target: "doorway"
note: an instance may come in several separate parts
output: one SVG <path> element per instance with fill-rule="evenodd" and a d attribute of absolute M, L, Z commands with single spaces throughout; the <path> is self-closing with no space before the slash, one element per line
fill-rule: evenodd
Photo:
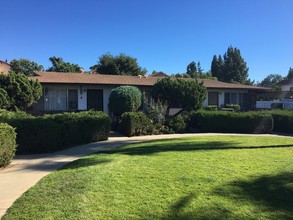
<path fill-rule="evenodd" d="M 91 89 L 92 90 L 87 90 L 87 108 L 88 110 L 92 110 L 103 111 L 103 90 Z"/>

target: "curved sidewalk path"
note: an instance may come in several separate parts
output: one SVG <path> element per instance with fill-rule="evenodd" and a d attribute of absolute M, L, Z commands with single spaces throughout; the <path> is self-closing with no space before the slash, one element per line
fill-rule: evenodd
<path fill-rule="evenodd" d="M 202 133 L 197 133 L 195 134 L 183 134 L 161 135 L 144 136 L 134 137 L 111 137 L 106 141 L 96 142 L 71 148 L 53 153 L 47 154 L 28 155 L 16 156 L 7 168 L 0 170 L 0 218 L 4 215 L 6 211 L 13 203 L 20 196 L 26 191 L 33 186 L 42 178 L 51 172 L 56 170 L 68 163 L 80 158 L 80 157 L 106 149 L 120 146 L 128 144 L 161 139 L 166 139 L 184 137 L 218 135 L 243 135 L 241 134 L 224 134 Z M 252 136 L 279 136 L 277 135 L 249 135 Z"/>

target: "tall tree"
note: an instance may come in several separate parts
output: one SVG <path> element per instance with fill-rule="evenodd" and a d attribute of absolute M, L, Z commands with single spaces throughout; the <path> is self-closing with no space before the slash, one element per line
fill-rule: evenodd
<path fill-rule="evenodd" d="M 287 79 L 293 79 L 293 68 L 290 67 L 287 75 Z"/>
<path fill-rule="evenodd" d="M 218 78 L 218 80 L 226 82 L 237 82 L 243 84 L 249 84 L 254 83 L 248 79 L 248 73 L 249 69 L 246 64 L 246 63 L 242 57 L 239 49 L 231 47 L 230 45 L 227 50 L 223 57 L 219 56 L 218 58 L 214 55 L 211 66 L 211 71 L 213 76 Z"/>
<path fill-rule="evenodd" d="M 93 66 L 90 68 L 91 70 L 101 74 L 122 75 L 130 75 L 134 76 L 141 75 L 145 75 L 147 71 L 146 69 L 142 69 L 138 64 L 136 58 L 131 57 L 124 54 L 121 54 L 117 56 L 114 56 L 110 54 L 105 54 L 101 56 L 100 56 L 97 64 Z"/>
<path fill-rule="evenodd" d="M 18 59 L 13 59 L 10 63 L 11 67 L 11 71 L 15 72 L 16 73 L 22 73 L 26 75 L 27 76 L 33 76 L 33 73 L 36 72 L 44 70 L 43 66 L 41 65 L 39 65 L 35 62 L 31 61 L 27 59 L 22 59 L 16 60 Z"/>
<path fill-rule="evenodd" d="M 200 62 L 198 62 L 192 61 L 191 63 L 187 65 L 186 72 L 187 75 L 191 78 L 202 78 L 204 73 L 203 74 L 203 69 L 201 67 Z"/>
<path fill-rule="evenodd" d="M 211 64 L 211 68 L 212 76 L 218 78 L 220 80 L 223 70 L 224 63 L 221 55 L 218 56 L 218 58 L 215 54 L 213 57 L 213 59 Z"/>
<path fill-rule="evenodd" d="M 52 66 L 53 67 L 49 67 L 46 71 L 51 72 L 70 72 L 75 73 L 73 72 L 78 72 L 82 71 L 82 69 L 79 65 L 70 63 L 69 62 L 65 62 L 61 57 L 57 57 L 54 56 L 49 58 L 50 62 L 51 60 Z"/>
<path fill-rule="evenodd" d="M 187 65 L 187 67 L 186 74 L 187 74 L 192 78 L 196 78 L 197 74 L 197 67 L 195 62 L 193 60 L 191 63 Z"/>
<path fill-rule="evenodd" d="M 10 74 L 4 75 L 5 74 L 0 74 L 0 88 L 4 89 L 6 91 L 7 95 L 9 98 L 9 106 L 6 107 L 9 109 L 13 109 L 13 110 L 17 109 L 24 110 L 28 107 L 29 107 L 41 97 L 42 93 L 42 87 L 40 83 L 34 80 L 27 79 L 29 78 L 22 73 L 18 73 L 10 72 Z"/>

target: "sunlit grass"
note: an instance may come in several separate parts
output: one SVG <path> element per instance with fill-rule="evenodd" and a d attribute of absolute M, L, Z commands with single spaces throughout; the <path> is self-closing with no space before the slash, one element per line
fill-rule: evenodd
<path fill-rule="evenodd" d="M 4 219 L 226 219 L 293 219 L 293 138 L 234 136 L 191 137 L 189 138 L 157 141 L 125 146 L 85 157 L 70 164 L 62 169 L 47 176 L 15 202 Z"/>

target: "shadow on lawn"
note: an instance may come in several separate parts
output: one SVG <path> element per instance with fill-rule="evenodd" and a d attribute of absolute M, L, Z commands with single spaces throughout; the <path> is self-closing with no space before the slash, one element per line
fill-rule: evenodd
<path fill-rule="evenodd" d="M 223 207 L 218 204 L 201 207 L 196 208 L 191 211 L 186 211 L 184 210 L 190 206 L 193 201 L 196 201 L 197 196 L 195 193 L 191 193 L 187 195 L 182 197 L 175 202 L 170 208 L 170 210 L 166 216 L 161 219 L 166 220 L 178 220 L 176 219 L 184 220 L 192 220 L 197 219 L 206 220 L 211 219 L 215 220 L 230 219 L 241 219 L 241 217 L 237 217 L 230 212 L 229 210 L 224 207 Z"/>
<path fill-rule="evenodd" d="M 240 143 L 234 142 L 215 141 L 213 142 L 198 142 L 191 140 L 186 139 L 183 141 L 176 141 L 176 139 L 171 139 L 167 140 L 153 141 L 146 142 L 140 145 L 130 145 L 126 147 L 124 146 L 118 148 L 102 151 L 102 153 L 109 154 L 114 154 L 119 153 L 117 154 L 136 155 L 149 155 L 162 152 L 188 151 L 205 150 L 217 150 L 238 149 L 248 149 L 271 148 L 282 148 L 293 147 L 293 143 L 291 144 L 279 145 L 257 146 L 239 146 Z"/>
<path fill-rule="evenodd" d="M 273 212 L 278 215 L 278 210 L 280 215 L 282 214 L 287 216 L 279 216 L 279 219 L 288 219 L 289 216 L 293 217 L 293 173 L 287 172 L 272 176 L 265 175 L 251 181 L 236 181 L 232 182 L 227 186 L 227 190 L 222 188 L 215 191 L 219 195 L 232 198 L 238 200 L 240 199 L 247 200 L 255 204 L 256 206 L 259 205 L 265 208 L 265 210 Z"/>
<path fill-rule="evenodd" d="M 249 203 L 256 207 L 257 212 L 251 212 L 251 217 L 244 213 L 240 215 L 225 207 L 218 202 L 207 204 L 203 204 L 203 206 L 197 206 L 196 202 L 198 195 L 194 192 L 190 193 L 178 199 L 175 203 L 171 205 L 167 214 L 161 219 L 166 220 L 184 219 L 182 220 L 201 219 L 211 219 L 215 220 L 228 219 L 258 219 L 258 214 L 262 215 L 268 212 L 268 215 L 273 219 L 293 219 L 293 173 L 287 172 L 272 176 L 262 176 L 256 179 L 249 181 L 235 181 L 214 191 L 214 193 L 232 200 L 236 204 Z M 190 209 L 190 206 L 195 207 Z"/>
<path fill-rule="evenodd" d="M 113 160 L 108 159 L 94 158 L 96 157 L 91 157 L 89 158 L 82 158 L 72 162 L 65 166 L 60 168 L 59 170 L 71 169 L 75 169 L 79 168 L 86 167 L 94 166 L 108 163 L 112 161 Z"/>

